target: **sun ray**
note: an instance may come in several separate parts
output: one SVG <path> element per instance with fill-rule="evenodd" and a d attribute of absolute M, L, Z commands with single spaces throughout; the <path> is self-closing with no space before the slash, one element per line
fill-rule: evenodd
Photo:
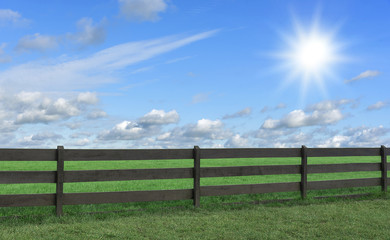
<path fill-rule="evenodd" d="M 341 45 L 335 41 L 335 35 L 338 28 L 328 32 L 321 30 L 319 14 L 317 13 L 314 18 L 309 27 L 303 26 L 294 16 L 293 21 L 293 28 L 294 34 L 290 35 L 281 32 L 282 39 L 288 49 L 282 52 L 274 54 L 283 61 L 281 64 L 287 73 L 285 80 L 281 84 L 282 88 L 297 82 L 300 84 L 300 98 L 303 99 L 305 98 L 309 89 L 313 92 L 314 86 L 323 96 L 327 97 L 326 81 L 335 76 L 332 70 L 335 64 L 345 60 L 346 58 L 340 55 L 339 50 L 340 52 Z"/>

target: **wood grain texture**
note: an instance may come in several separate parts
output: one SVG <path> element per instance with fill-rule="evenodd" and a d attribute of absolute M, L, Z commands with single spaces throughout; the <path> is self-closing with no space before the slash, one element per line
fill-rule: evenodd
<path fill-rule="evenodd" d="M 383 144 L 381 147 L 381 166 L 382 190 L 383 192 L 387 192 L 388 185 L 387 176 L 388 167 L 387 160 L 387 149 Z"/>
<path fill-rule="evenodd" d="M 82 193 L 64 193 L 64 205 L 89 204 L 114 203 L 135 202 L 156 201 L 179 200 L 193 199 L 193 189 L 185 189 L 181 190 L 166 190 L 144 191 L 115 192 Z"/>
<path fill-rule="evenodd" d="M 227 158 L 258 158 L 281 157 L 300 157 L 300 148 L 237 148 L 227 149 L 229 148 L 223 149 L 203 149 L 202 147 L 201 158 L 204 159 Z"/>
<path fill-rule="evenodd" d="M 192 149 L 131 149 L 126 150 L 116 149 L 118 150 L 107 149 L 69 149 L 64 150 L 64 155 L 65 161 L 98 161 L 105 160 L 103 161 L 118 160 L 155 160 L 178 159 L 193 159 L 193 153 Z"/>
<path fill-rule="evenodd" d="M 307 147 L 303 145 L 301 148 L 301 182 L 300 186 L 301 194 L 301 198 L 304 199 L 307 197 L 307 176 L 308 172 L 307 157 Z"/>
<path fill-rule="evenodd" d="M 56 149 L 0 149 L 0 161 L 56 161 Z"/>
<path fill-rule="evenodd" d="M 56 171 L 0 171 L 0 184 L 7 184 L 26 183 L 55 183 L 56 181 Z"/>
<path fill-rule="evenodd" d="M 245 194 L 266 193 L 281 192 L 300 191 L 300 182 L 291 182 L 289 183 L 278 183 L 256 184 L 234 185 L 210 186 L 201 186 L 201 196 L 215 196 L 230 195 Z"/>
<path fill-rule="evenodd" d="M 268 175 L 291 174 L 300 174 L 300 165 L 268 165 L 266 166 L 245 166 L 223 167 L 202 167 L 200 173 L 200 177 L 217 177 L 238 176 L 262 175 Z"/>
<path fill-rule="evenodd" d="M 56 212 L 57 216 L 59 216 L 63 215 L 63 194 L 64 174 L 64 159 L 63 155 L 64 147 L 62 146 L 58 146 L 57 149 L 57 166 L 56 185 Z"/>
<path fill-rule="evenodd" d="M 314 190 L 331 189 L 342 188 L 359 187 L 380 186 L 381 184 L 381 178 L 364 178 L 362 179 L 356 179 L 338 180 L 318 181 L 308 182 L 308 190 Z"/>
<path fill-rule="evenodd" d="M 163 179 L 172 179 L 193 178 L 193 168 L 166 168 L 162 169 L 141 169 L 119 170 L 89 170 L 69 171 L 65 171 L 64 182 L 85 182 L 108 181 L 113 181 L 136 180 L 140 180 Z"/>
<path fill-rule="evenodd" d="M 201 172 L 200 163 L 200 159 L 201 151 L 199 147 L 198 146 L 194 146 L 193 153 L 194 165 L 193 176 L 194 180 L 193 189 L 193 203 L 195 207 L 199 207 L 200 205 L 200 170 Z"/>
<path fill-rule="evenodd" d="M 55 205 L 55 202 L 56 198 L 55 194 L 19 194 L 15 195 L 0 195 L 0 207 L 12 207 L 31 206 L 50 206 Z"/>
<path fill-rule="evenodd" d="M 380 163 L 348 163 L 346 164 L 318 164 L 308 165 L 308 173 L 312 174 L 313 173 L 329 173 L 344 172 L 348 172 L 369 171 L 380 171 L 381 167 Z"/>
<path fill-rule="evenodd" d="M 380 148 L 309 148 L 308 147 L 307 152 L 308 157 L 327 157 L 346 156 L 380 156 Z"/>

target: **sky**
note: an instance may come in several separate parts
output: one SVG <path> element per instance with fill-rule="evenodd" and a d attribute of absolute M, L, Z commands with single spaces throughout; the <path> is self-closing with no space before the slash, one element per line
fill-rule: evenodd
<path fill-rule="evenodd" d="M 183 1 L 173 0 L 62 0 L 48 1 L 10 0 L 0 2 L 0 148 L 55 148 L 59 145 L 69 148 L 191 148 L 195 145 L 205 148 L 300 147 L 371 147 L 390 146 L 390 99 L 389 90 L 390 22 L 390 0 L 362 1 L 264 0 L 260 1 L 216 0 Z"/>

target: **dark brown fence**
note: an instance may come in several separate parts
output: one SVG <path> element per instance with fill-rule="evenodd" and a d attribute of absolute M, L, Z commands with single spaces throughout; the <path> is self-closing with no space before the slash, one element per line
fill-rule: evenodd
<path fill-rule="evenodd" d="M 0 171 L 0 184 L 23 183 L 56 183 L 56 193 L 50 194 L 26 194 L 0 195 L 0 207 L 29 206 L 56 206 L 56 212 L 58 216 L 63 214 L 62 205 L 113 203 L 176 200 L 193 199 L 194 206 L 200 206 L 200 196 L 212 196 L 244 194 L 300 191 L 302 198 L 306 197 L 308 190 L 314 190 L 357 187 L 382 186 L 382 191 L 387 191 L 387 171 L 388 167 L 387 158 L 389 154 L 384 146 L 380 148 L 305 148 L 278 148 L 228 149 L 201 149 L 196 146 L 192 149 L 161 149 L 146 150 L 142 149 L 124 150 L 97 150 L 65 149 L 61 146 L 56 149 L 0 149 L 0 161 L 57 161 L 57 171 L 4 171 Z M 80 182 L 160 179 L 179 179 L 182 178 L 194 178 L 193 189 L 140 191 L 114 192 L 73 193 L 63 193 L 63 183 Z M 98 170 L 64 171 L 64 161 L 95 161 L 126 160 L 162 160 L 165 159 L 194 159 L 193 168 L 136 169 L 124 170 Z M 216 177 L 262 175 L 277 175 L 280 174 L 301 174 L 301 182 L 211 186 L 200 186 L 200 177 Z M 200 159 L 231 158 L 273 158 L 276 157 L 301 157 L 301 165 L 276 165 L 221 167 L 200 167 Z M 356 172 L 359 171 L 381 171 L 381 178 L 372 178 L 320 181 L 307 182 L 307 175 L 315 173 Z M 307 165 L 307 157 L 335 157 L 337 156 L 381 156 L 381 162 L 375 163 L 321 164 Z"/>

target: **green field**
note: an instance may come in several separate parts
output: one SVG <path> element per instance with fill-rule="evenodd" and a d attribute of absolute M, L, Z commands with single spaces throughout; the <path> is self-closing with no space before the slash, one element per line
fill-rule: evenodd
<path fill-rule="evenodd" d="M 64 192 L 68 193 L 83 192 L 98 192 L 177 189 L 193 189 L 193 179 L 169 179 L 167 180 L 144 180 L 122 181 L 77 183 L 64 183 Z M 193 167 L 193 160 L 187 159 L 185 160 L 154 160 L 132 161 L 72 161 L 65 162 L 65 170 L 88 170 L 111 169 L 133 169 Z M 64 206 L 64 214 L 76 214 L 80 212 L 129 210 L 143 208 L 159 208 L 169 206 L 192 206 L 192 200 L 177 201 L 142 203 L 108 204 L 90 205 Z M 253 176 L 231 177 L 201 178 L 201 186 L 266 183 L 289 182 L 300 182 L 300 174 Z M 300 164 L 300 158 L 267 158 L 259 159 L 250 158 L 246 159 L 201 159 L 201 167 L 236 166 L 267 165 L 275 165 Z M 289 198 L 300 199 L 300 192 L 287 193 L 259 194 L 213 197 L 201 197 L 201 204 L 205 205 L 217 203 Z M 0 184 L 0 194 L 18 194 L 55 193 L 55 184 Z M 52 171 L 56 170 L 56 162 L 10 162 L 2 161 L 0 165 L 0 171 Z M 381 172 L 372 172 L 332 173 L 324 174 L 308 174 L 308 181 L 312 181 L 346 179 L 380 177 Z M 308 164 L 345 163 L 380 162 L 380 157 L 339 157 L 329 158 L 308 158 Z M 54 212 L 54 207 L 20 207 L 16 208 L 0 208 L 0 216 L 49 214 Z M 308 191 L 308 197 L 327 195 L 331 195 L 355 193 L 380 193 L 380 187 L 372 187 L 368 188 L 360 188 L 312 191 Z"/>

